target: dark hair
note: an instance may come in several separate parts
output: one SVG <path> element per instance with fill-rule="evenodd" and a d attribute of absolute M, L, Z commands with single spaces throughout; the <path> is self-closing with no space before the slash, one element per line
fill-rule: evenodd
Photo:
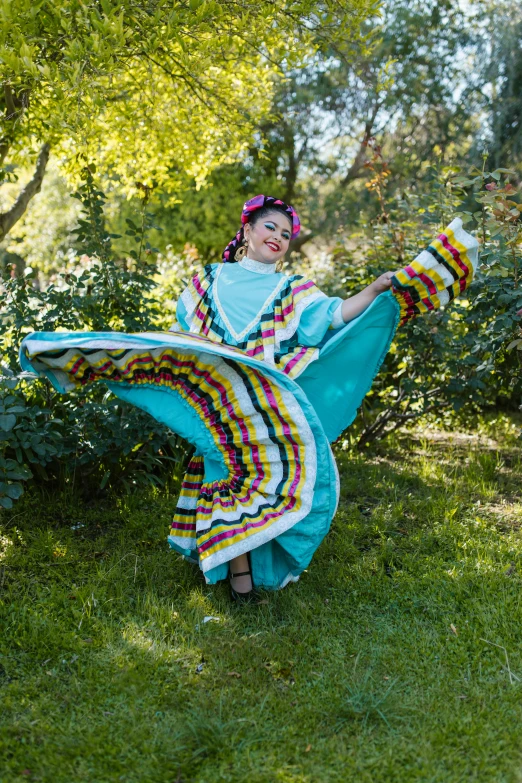
<path fill-rule="evenodd" d="M 278 205 L 268 206 L 268 205 L 253 211 L 249 217 L 248 221 L 251 225 L 255 225 L 259 221 L 265 218 L 270 213 L 275 211 L 283 214 L 288 221 L 290 225 L 290 234 L 292 231 L 292 220 L 286 209 Z"/>

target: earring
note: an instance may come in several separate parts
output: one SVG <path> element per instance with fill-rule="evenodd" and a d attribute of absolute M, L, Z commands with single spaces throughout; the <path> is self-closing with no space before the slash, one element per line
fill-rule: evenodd
<path fill-rule="evenodd" d="M 235 256 L 235 260 L 237 261 L 241 261 L 245 257 L 247 253 L 247 249 L 245 244 L 244 244 L 236 251 Z"/>

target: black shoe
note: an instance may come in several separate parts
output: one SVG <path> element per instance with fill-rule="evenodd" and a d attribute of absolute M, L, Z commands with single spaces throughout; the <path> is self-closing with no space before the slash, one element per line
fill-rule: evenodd
<path fill-rule="evenodd" d="M 234 589 L 230 582 L 231 599 L 237 603 L 253 603 L 258 599 L 259 595 L 253 586 L 249 591 L 241 592 Z M 229 574 L 229 580 L 242 576 L 252 576 L 251 570 L 242 572 Z"/>

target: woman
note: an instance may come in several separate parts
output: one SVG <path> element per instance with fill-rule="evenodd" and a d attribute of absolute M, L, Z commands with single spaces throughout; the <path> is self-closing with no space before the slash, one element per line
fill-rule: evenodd
<path fill-rule="evenodd" d="M 413 263 L 397 273 L 385 273 L 357 295 L 345 300 L 325 296 L 312 281 L 298 275 L 286 276 L 276 269 L 300 229 L 297 212 L 280 200 L 259 195 L 244 204 L 241 229 L 223 252 L 223 264 L 211 264 L 194 277 L 178 301 L 176 322 L 169 333 L 37 333 L 25 338 L 21 350 L 21 366 L 44 373 L 63 392 L 101 379 L 118 396 L 146 410 L 195 445 L 195 455 L 188 466 L 169 537 L 170 546 L 201 567 L 208 584 L 229 577 L 234 600 L 250 600 L 256 588 L 278 589 L 299 578 L 330 526 L 338 502 L 338 475 L 330 444 L 350 424 L 391 343 L 397 325 L 448 302 L 466 288 L 477 264 L 477 241 L 463 230 L 458 218 Z"/>

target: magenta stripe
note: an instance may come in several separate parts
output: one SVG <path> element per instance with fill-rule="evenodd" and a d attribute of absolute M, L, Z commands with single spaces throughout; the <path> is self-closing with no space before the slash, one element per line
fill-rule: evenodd
<path fill-rule="evenodd" d="M 243 526 L 234 528 L 223 532 L 217 535 L 198 547 L 198 552 L 203 552 L 222 541 L 233 537 L 242 532 L 264 526 L 269 521 L 278 518 L 295 506 L 297 499 L 293 497 L 288 499 L 288 501 L 281 509 L 266 514 L 262 519 L 257 522 L 248 522 Z"/>
<path fill-rule="evenodd" d="M 191 530 L 195 530 L 196 528 L 196 524 L 194 523 L 183 523 L 175 521 L 174 520 L 171 526 L 171 529 L 186 530 L 190 531 Z"/>
<path fill-rule="evenodd" d="M 315 286 L 315 283 L 310 280 L 305 283 L 298 286 L 297 287 L 292 289 L 292 291 L 293 297 L 301 291 L 304 291 L 309 289 L 310 288 Z"/>
<path fill-rule="evenodd" d="M 199 279 L 199 275 L 197 274 L 192 278 L 192 283 L 195 289 L 200 296 L 203 297 L 205 293 L 205 289 L 203 288 L 201 283 Z"/>
<path fill-rule="evenodd" d="M 284 371 L 287 375 L 298 362 L 302 356 L 309 350 L 305 347 L 303 347 L 296 356 L 293 357 L 285 366 Z"/>
<path fill-rule="evenodd" d="M 182 484 L 182 489 L 199 490 L 201 487 L 202 482 L 201 479 L 198 481 L 183 481 Z"/>
<path fill-rule="evenodd" d="M 469 269 L 467 265 L 463 262 L 458 250 L 452 246 L 448 239 L 446 235 L 442 234 L 438 236 L 438 238 L 446 249 L 450 252 L 454 259 L 462 270 L 466 276 L 469 274 Z"/>
<path fill-rule="evenodd" d="M 250 356 L 254 356 L 264 351 L 264 347 L 263 345 L 259 345 L 253 349 L 246 350 L 246 354 Z"/>
<path fill-rule="evenodd" d="M 427 274 L 423 273 L 419 273 L 419 277 L 422 281 L 427 287 L 431 295 L 437 294 L 437 288 L 433 281 Z"/>
<path fill-rule="evenodd" d="M 71 374 L 76 374 L 80 366 L 84 363 L 85 363 L 85 359 L 82 355 L 81 357 L 77 359 L 77 360 L 73 366 L 70 371 Z"/>

